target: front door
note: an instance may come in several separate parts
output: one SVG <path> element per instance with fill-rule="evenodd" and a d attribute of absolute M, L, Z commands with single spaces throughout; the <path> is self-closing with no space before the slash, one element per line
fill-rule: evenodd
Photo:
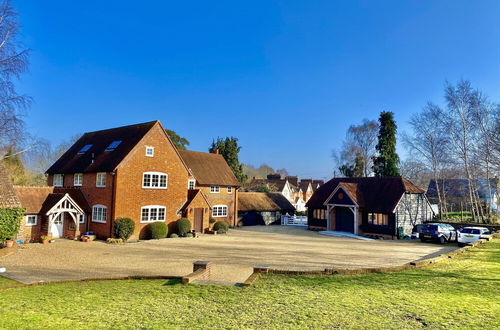
<path fill-rule="evenodd" d="M 203 208 L 195 208 L 194 211 L 194 229 L 196 232 L 203 233 Z"/>
<path fill-rule="evenodd" d="M 354 215 L 352 211 L 348 208 L 346 207 L 335 207 L 336 212 L 335 213 L 335 225 L 336 223 L 335 229 L 336 231 L 349 232 L 354 233 Z"/>
<path fill-rule="evenodd" d="M 50 230 L 53 238 L 59 238 L 63 236 L 63 228 L 64 214 L 62 213 L 54 219 Z"/>

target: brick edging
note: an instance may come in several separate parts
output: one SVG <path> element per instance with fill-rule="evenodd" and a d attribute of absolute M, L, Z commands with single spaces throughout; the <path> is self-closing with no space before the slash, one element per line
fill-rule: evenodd
<path fill-rule="evenodd" d="M 266 271 L 256 271 L 255 267 L 253 272 L 250 276 L 242 285 L 247 286 L 252 285 L 261 273 L 265 273 L 285 275 L 358 275 L 374 273 L 385 273 L 396 272 L 414 268 L 417 268 L 437 263 L 444 260 L 452 258 L 471 249 L 489 240 L 480 240 L 469 245 L 435 257 L 422 260 L 416 260 L 402 265 L 385 267 L 353 269 L 347 269 L 327 268 L 323 271 L 319 270 L 314 271 L 302 270 L 292 270 L 276 269 L 267 267 Z M 493 238 L 500 238 L 500 234 L 494 234 Z"/>

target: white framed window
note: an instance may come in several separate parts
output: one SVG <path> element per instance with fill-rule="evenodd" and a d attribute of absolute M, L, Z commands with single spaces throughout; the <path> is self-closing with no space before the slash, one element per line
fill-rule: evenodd
<path fill-rule="evenodd" d="M 212 217 L 227 217 L 227 206 L 225 205 L 214 205 L 212 209 Z"/>
<path fill-rule="evenodd" d="M 155 205 L 147 205 L 149 206 L 145 206 L 141 207 L 141 218 L 140 222 L 142 223 L 157 222 L 165 222 L 166 218 L 166 208 L 165 206 Z"/>
<path fill-rule="evenodd" d="M 99 205 L 94 205 L 92 209 L 92 222 L 105 223 L 106 223 L 107 213 L 107 207 L 103 205 L 97 204 Z"/>
<path fill-rule="evenodd" d="M 37 225 L 37 215 L 26 215 L 25 218 L 25 225 L 28 226 L 33 226 Z"/>
<path fill-rule="evenodd" d="M 85 215 L 83 214 L 81 215 L 79 215 L 79 223 L 81 224 L 85 223 Z"/>
<path fill-rule="evenodd" d="M 74 176 L 74 186 L 82 186 L 83 180 L 83 174 L 81 173 L 75 173 Z"/>
<path fill-rule="evenodd" d="M 188 182 L 188 190 L 193 190 L 195 189 L 195 185 L 196 181 L 193 179 L 189 179 Z"/>
<path fill-rule="evenodd" d="M 58 187 L 62 187 L 63 185 L 63 174 L 54 174 L 53 179 L 53 186 Z"/>
<path fill-rule="evenodd" d="M 143 188 L 162 189 L 167 189 L 168 181 L 168 176 L 166 173 L 156 172 L 144 172 L 143 175 L 142 186 Z"/>
<path fill-rule="evenodd" d="M 97 173 L 96 178 L 96 187 L 106 187 L 106 173 L 102 172 L 101 173 Z"/>
<path fill-rule="evenodd" d="M 234 187 L 230 186 L 228 187 L 227 188 L 227 192 L 228 194 L 232 194 L 232 188 Z"/>
<path fill-rule="evenodd" d="M 212 185 L 210 188 L 210 192 L 213 193 L 219 193 L 220 191 L 220 187 L 216 185 Z"/>
<path fill-rule="evenodd" d="M 146 154 L 145 152 L 146 157 L 154 157 L 154 147 L 150 146 L 146 146 Z"/>

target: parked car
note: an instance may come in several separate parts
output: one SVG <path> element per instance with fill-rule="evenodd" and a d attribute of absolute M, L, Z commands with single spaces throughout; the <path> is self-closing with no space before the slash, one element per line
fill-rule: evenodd
<path fill-rule="evenodd" d="M 433 241 L 437 241 L 441 244 L 448 242 L 457 241 L 457 232 L 454 227 L 448 224 L 438 223 L 431 223 L 423 226 L 421 229 L 419 236 L 422 242 Z"/>
<path fill-rule="evenodd" d="M 481 239 L 489 238 L 491 234 L 489 229 L 484 227 L 465 227 L 458 232 L 458 237 L 457 241 L 459 246 L 462 246 L 470 244 Z"/>
<path fill-rule="evenodd" d="M 418 239 L 420 238 L 420 234 L 423 227 L 424 226 L 426 225 L 422 224 L 417 224 L 419 225 L 415 225 L 412 230 L 411 239 Z"/>

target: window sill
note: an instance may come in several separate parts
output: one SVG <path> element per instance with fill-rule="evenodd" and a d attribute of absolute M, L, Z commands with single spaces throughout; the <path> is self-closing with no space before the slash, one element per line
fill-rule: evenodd
<path fill-rule="evenodd" d="M 148 221 L 142 221 L 141 219 L 140 223 L 146 223 L 144 224 L 151 223 L 160 222 L 164 222 L 167 220 L 162 220 Z"/>
<path fill-rule="evenodd" d="M 106 186 L 97 186 L 96 184 L 96 188 L 106 188 Z"/>
<path fill-rule="evenodd" d="M 148 187 L 142 186 L 143 189 L 147 189 L 160 190 L 167 190 L 168 187 Z"/>
<path fill-rule="evenodd" d="M 106 221 L 101 221 L 92 219 L 92 222 L 97 223 L 107 224 L 106 223 Z"/>
<path fill-rule="evenodd" d="M 216 216 L 212 215 L 213 218 L 223 218 L 227 217 L 227 215 L 221 216 Z"/>

